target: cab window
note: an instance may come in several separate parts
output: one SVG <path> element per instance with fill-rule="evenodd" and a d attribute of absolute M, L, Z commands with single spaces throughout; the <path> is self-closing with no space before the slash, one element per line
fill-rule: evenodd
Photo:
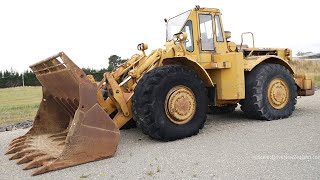
<path fill-rule="evenodd" d="M 216 35 L 216 41 L 219 42 L 224 42 L 223 34 L 221 24 L 219 15 L 215 15 L 214 17 L 215 19 Z"/>
<path fill-rule="evenodd" d="M 201 50 L 206 51 L 213 51 L 214 49 L 213 33 L 213 29 L 212 16 L 209 14 L 201 14 L 199 15 L 200 31 L 200 36 L 201 46 Z"/>
<path fill-rule="evenodd" d="M 188 20 L 182 30 L 182 32 L 186 32 L 187 34 L 187 38 L 184 43 L 187 51 L 192 52 L 194 51 L 193 35 L 192 26 L 192 21 Z"/>

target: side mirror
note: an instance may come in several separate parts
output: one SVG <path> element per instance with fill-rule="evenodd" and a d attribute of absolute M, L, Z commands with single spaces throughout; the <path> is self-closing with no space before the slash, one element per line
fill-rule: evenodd
<path fill-rule="evenodd" d="M 231 32 L 229 31 L 225 31 L 225 34 L 227 41 L 230 37 L 231 39 Z"/>

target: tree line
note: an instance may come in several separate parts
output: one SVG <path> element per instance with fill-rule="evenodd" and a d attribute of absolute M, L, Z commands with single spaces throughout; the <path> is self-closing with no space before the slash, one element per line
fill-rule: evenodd
<path fill-rule="evenodd" d="M 41 86 L 40 82 L 38 80 L 34 74 L 29 70 L 22 72 L 24 73 L 19 73 L 12 69 L 10 70 L 0 71 L 0 88 L 5 88 L 21 86 Z M 121 59 L 121 57 L 116 55 L 112 55 L 108 58 L 109 64 L 109 65 L 107 69 L 103 68 L 98 70 L 97 69 L 89 68 L 82 68 L 83 71 L 88 75 L 88 74 L 93 75 L 96 81 L 101 81 L 105 72 L 109 72 L 127 60 L 125 59 Z"/>

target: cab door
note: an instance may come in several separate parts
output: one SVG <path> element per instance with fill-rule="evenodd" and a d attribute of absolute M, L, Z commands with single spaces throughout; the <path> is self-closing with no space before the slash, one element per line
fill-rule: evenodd
<path fill-rule="evenodd" d="M 213 21 L 213 17 L 211 13 L 208 13 L 202 12 L 198 14 L 199 30 L 199 43 L 198 41 L 199 49 L 199 59 L 200 59 L 199 63 L 202 64 L 210 63 L 212 59 L 212 57 L 215 52 L 214 34 Z"/>
<path fill-rule="evenodd" d="M 199 42 L 200 58 L 200 63 L 204 65 L 205 64 L 212 62 L 215 54 L 223 54 L 228 52 L 227 45 L 227 43 L 225 39 L 225 35 L 223 30 L 222 25 L 220 14 L 216 13 L 208 13 L 202 12 L 198 14 L 199 30 Z"/>
<path fill-rule="evenodd" d="M 215 47 L 215 52 L 221 54 L 229 53 L 228 52 L 227 43 L 225 37 L 225 33 L 224 33 L 221 19 L 221 15 L 217 13 L 213 14 L 214 25 L 214 29 Z"/>

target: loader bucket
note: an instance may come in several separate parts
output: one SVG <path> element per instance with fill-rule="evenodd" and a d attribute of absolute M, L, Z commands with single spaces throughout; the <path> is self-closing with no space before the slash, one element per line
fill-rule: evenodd
<path fill-rule="evenodd" d="M 34 125 L 25 135 L 12 140 L 10 147 L 6 154 L 13 154 L 10 159 L 18 159 L 17 164 L 28 163 L 24 169 L 37 168 L 32 175 L 35 175 L 76 165 L 109 157 L 113 155 L 116 151 L 120 135 L 119 130 L 109 116 L 100 106 L 97 102 L 97 85 L 89 80 L 83 71 L 78 67 L 62 52 L 45 60 L 30 66 L 33 71 L 42 85 L 43 93 L 43 98 L 34 121 Z"/>

